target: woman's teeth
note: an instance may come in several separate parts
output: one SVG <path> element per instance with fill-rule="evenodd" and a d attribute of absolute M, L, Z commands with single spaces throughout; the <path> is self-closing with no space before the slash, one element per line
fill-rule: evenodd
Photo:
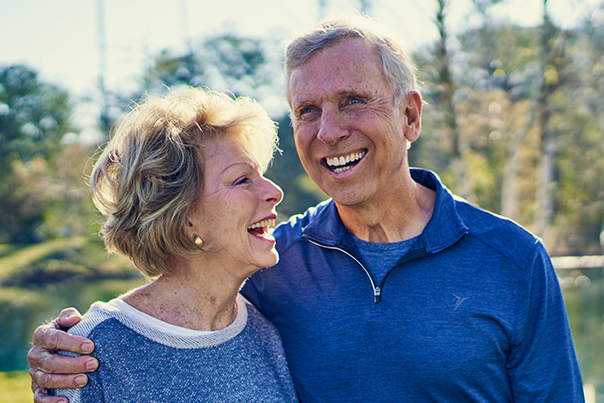
<path fill-rule="evenodd" d="M 256 234 L 264 234 L 268 232 L 268 228 L 274 226 L 275 224 L 275 220 L 273 219 L 266 219 L 255 223 L 248 227 L 248 231 L 252 232 Z"/>

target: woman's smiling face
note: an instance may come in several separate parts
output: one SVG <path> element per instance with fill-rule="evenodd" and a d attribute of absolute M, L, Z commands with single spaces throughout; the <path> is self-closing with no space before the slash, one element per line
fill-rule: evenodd
<path fill-rule="evenodd" d="M 228 262 L 232 262 L 242 267 L 254 266 L 252 272 L 260 268 L 274 266 L 279 261 L 274 238 L 269 230 L 277 216 L 275 210 L 276 205 L 282 200 L 283 194 L 280 188 L 264 176 L 255 158 L 246 151 L 244 144 L 236 138 L 224 136 L 205 142 L 203 151 L 204 167 L 204 186 L 200 200 L 190 215 L 189 220 L 193 227 L 193 232 L 201 237 L 205 244 L 204 249 L 206 253 L 218 254 Z"/>

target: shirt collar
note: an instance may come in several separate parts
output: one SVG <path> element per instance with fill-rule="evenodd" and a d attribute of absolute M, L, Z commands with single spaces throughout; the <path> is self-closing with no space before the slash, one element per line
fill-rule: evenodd
<path fill-rule="evenodd" d="M 430 171 L 422 169 L 411 169 L 411 175 L 414 181 L 436 192 L 436 199 L 432 217 L 421 234 L 422 242 L 428 253 L 436 253 L 454 244 L 469 232 L 462 218 L 458 213 L 455 199 L 451 192 L 443 185 L 437 175 Z M 357 249 L 350 245 L 352 241 L 348 232 L 341 220 L 333 200 L 329 200 L 308 225 L 303 229 L 302 236 L 324 245 L 336 247 L 336 246 Z"/>

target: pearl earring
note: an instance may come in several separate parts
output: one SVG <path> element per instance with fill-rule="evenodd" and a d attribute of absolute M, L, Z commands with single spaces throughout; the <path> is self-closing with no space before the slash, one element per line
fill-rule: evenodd
<path fill-rule="evenodd" d="M 199 236 L 195 236 L 194 238 L 194 242 L 200 249 L 203 245 L 203 241 Z"/>

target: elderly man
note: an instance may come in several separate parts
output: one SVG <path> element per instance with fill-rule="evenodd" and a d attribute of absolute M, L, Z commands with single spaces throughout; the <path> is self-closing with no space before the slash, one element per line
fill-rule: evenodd
<path fill-rule="evenodd" d="M 292 375 L 301 402 L 452 402 L 583 402 L 582 384 L 561 292 L 551 262 L 541 242 L 516 224 L 479 209 L 453 196 L 432 172 L 409 168 L 406 149 L 420 135 L 422 104 L 411 62 L 398 45 L 368 21 L 337 20 L 324 23 L 293 41 L 286 51 L 286 97 L 290 107 L 297 151 L 308 174 L 332 199 L 277 227 L 275 234 L 281 259 L 278 265 L 253 275 L 241 292 L 279 328 Z M 30 357 L 37 402 L 57 401 L 38 387 L 76 387 L 75 378 L 86 381 L 82 375 L 64 375 L 87 372 L 87 361 L 94 369 L 95 361 L 84 356 L 73 359 L 51 355 L 48 350 L 63 349 L 85 354 L 86 341 L 55 331 L 51 325 L 39 329 Z M 80 316 L 62 320 L 62 325 L 72 325 Z"/>

